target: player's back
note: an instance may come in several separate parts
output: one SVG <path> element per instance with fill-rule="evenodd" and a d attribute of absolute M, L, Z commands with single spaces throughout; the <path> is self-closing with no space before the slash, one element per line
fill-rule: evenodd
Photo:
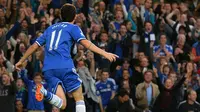
<path fill-rule="evenodd" d="M 73 61 L 70 54 L 71 47 L 76 40 L 77 42 L 83 39 L 85 39 L 85 37 L 79 27 L 75 25 L 66 22 L 62 22 L 53 25 L 48 28 L 40 38 L 38 38 L 36 42 L 41 46 L 41 45 L 45 44 L 45 55 L 43 71 L 45 71 L 51 69 L 71 68 L 75 67 L 74 66 Z M 80 35 L 77 35 L 78 34 Z"/>

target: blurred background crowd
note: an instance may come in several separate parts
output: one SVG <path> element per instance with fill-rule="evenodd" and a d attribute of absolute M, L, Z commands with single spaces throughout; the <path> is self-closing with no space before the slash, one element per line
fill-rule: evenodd
<path fill-rule="evenodd" d="M 43 79 L 42 72 L 44 53 L 43 46 L 25 61 L 22 71 L 18 72 L 14 71 L 14 66 L 24 54 L 27 49 L 44 31 L 49 26 L 56 23 L 61 22 L 60 13 L 60 7 L 66 3 L 71 3 L 75 5 L 77 13 L 75 24 L 81 28 L 87 39 L 92 42 L 103 50 L 117 54 L 119 57 L 116 62 L 111 63 L 103 57 L 86 50 L 83 46 L 77 43 L 72 46 L 71 55 L 74 60 L 77 70 L 83 82 L 82 85 L 86 104 L 87 112 L 200 112 L 200 75 L 200 0 L 106 0 L 0 0 L 0 112 L 57 112 L 62 111 L 57 108 L 50 105 L 44 100 L 38 102 L 35 98 L 35 85 L 40 82 L 48 89 L 47 85 Z M 70 94 L 66 94 L 67 100 L 67 108 L 63 112 L 75 112 L 75 102 Z"/>

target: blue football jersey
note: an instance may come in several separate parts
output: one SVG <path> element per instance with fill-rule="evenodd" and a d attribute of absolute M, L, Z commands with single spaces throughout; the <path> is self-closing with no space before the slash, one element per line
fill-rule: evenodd
<path fill-rule="evenodd" d="M 85 37 L 81 29 L 76 25 L 66 22 L 62 22 L 53 25 L 47 28 L 45 32 L 36 40 L 36 43 L 40 46 L 46 45 L 45 46 L 45 54 L 43 70 L 44 71 L 52 69 L 72 68 L 74 68 L 73 60 L 71 58 L 71 53 L 70 55 L 71 47 L 76 41 L 77 43 L 81 40 L 86 38 Z"/>
<path fill-rule="evenodd" d="M 116 84 L 114 79 L 110 78 L 108 78 L 106 82 L 104 82 L 100 81 L 96 82 L 96 90 L 97 96 L 101 96 L 102 102 L 103 107 L 106 107 L 108 104 L 112 95 L 112 92 L 115 91 L 116 91 Z"/>

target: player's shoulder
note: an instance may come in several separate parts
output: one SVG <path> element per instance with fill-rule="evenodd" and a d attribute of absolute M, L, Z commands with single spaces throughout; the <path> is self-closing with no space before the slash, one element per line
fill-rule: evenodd
<path fill-rule="evenodd" d="M 61 22 L 57 24 L 59 24 L 66 25 L 70 27 L 78 27 L 78 25 L 67 22 Z"/>
<path fill-rule="evenodd" d="M 107 82 L 114 83 L 115 85 L 115 80 L 111 78 L 106 79 L 109 81 Z"/>

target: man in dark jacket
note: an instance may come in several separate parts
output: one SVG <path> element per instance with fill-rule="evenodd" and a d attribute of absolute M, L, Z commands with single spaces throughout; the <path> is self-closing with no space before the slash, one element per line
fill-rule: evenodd
<path fill-rule="evenodd" d="M 188 90 L 188 99 L 187 100 L 180 103 L 178 107 L 178 112 L 200 112 L 200 105 L 197 101 L 196 103 L 197 94 L 194 90 L 190 90 L 189 92 Z"/>
<path fill-rule="evenodd" d="M 125 89 L 121 89 L 119 92 L 118 96 L 117 96 L 111 100 L 110 101 L 107 107 L 106 112 L 142 112 L 142 110 L 141 110 L 136 107 L 135 106 L 133 103 L 132 99 L 129 98 L 129 94 Z"/>

